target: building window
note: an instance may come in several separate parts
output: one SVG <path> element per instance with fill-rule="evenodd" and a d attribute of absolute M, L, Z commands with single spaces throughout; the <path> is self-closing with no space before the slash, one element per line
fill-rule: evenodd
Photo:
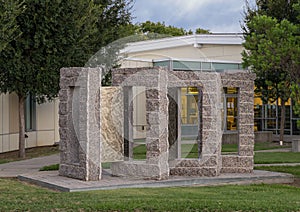
<path fill-rule="evenodd" d="M 181 116 L 182 124 L 198 125 L 198 92 L 197 87 L 189 87 L 185 88 L 181 88 L 181 102 L 182 106 L 181 111 Z"/>
<path fill-rule="evenodd" d="M 32 131 L 36 129 L 36 103 L 35 99 L 32 95 L 28 95 L 25 102 L 25 131 Z"/>
<path fill-rule="evenodd" d="M 225 113 L 224 114 L 224 129 L 227 131 L 234 131 L 238 130 L 238 88 L 225 87 L 224 90 L 225 95 L 224 100 Z"/>

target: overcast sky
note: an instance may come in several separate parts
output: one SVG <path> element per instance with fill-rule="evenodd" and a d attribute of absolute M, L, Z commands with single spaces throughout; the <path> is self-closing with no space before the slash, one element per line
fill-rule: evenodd
<path fill-rule="evenodd" d="M 166 25 L 170 25 L 178 27 L 182 27 L 187 30 L 192 29 L 193 31 L 197 28 L 201 28 L 208 29 L 212 32 L 241 32 L 240 23 L 243 19 L 243 11 L 245 4 L 245 0 L 135 0 L 135 4 L 133 9 L 134 23 L 139 22 L 143 22 L 149 20 L 155 22 L 165 22 Z"/>

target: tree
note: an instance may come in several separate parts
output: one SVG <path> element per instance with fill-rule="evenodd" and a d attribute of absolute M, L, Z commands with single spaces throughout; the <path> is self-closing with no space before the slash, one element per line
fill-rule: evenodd
<path fill-rule="evenodd" d="M 170 26 L 166 26 L 164 22 L 163 23 L 159 22 L 155 23 L 150 21 L 146 21 L 146 22 L 139 24 L 139 28 L 142 33 L 154 33 L 167 35 L 174 36 L 182 36 L 187 34 L 186 30 L 182 29 L 184 28 L 179 28 L 169 25 Z"/>
<path fill-rule="evenodd" d="M 169 25 L 167 25 L 163 22 L 157 22 L 157 23 L 149 21 L 144 22 L 139 24 L 136 24 L 135 27 L 139 33 L 140 32 L 146 34 L 151 33 L 155 33 L 163 35 L 173 36 L 177 36 L 192 35 L 193 33 L 193 31 L 191 29 L 187 30 L 181 27 L 181 28 Z M 195 32 L 197 34 L 208 34 L 209 32 L 209 30 L 198 28 L 197 28 Z"/>
<path fill-rule="evenodd" d="M 104 44 L 115 38 L 103 38 L 110 29 L 115 32 L 121 23 L 123 13 L 119 11 L 123 8 L 119 4 L 115 6 L 115 2 L 128 2 L 121 0 L 111 0 L 95 2 L 92 0 L 79 0 L 75 1 L 71 0 L 25 0 L 24 3 L 26 10 L 17 16 L 16 21 L 22 34 L 7 45 L 6 49 L 0 53 L 0 93 L 10 93 L 14 92 L 18 95 L 19 101 L 19 157 L 25 157 L 25 143 L 24 134 L 25 130 L 24 121 L 24 101 L 29 94 L 36 97 L 37 102 L 42 102 L 46 100 L 51 100 L 57 96 L 59 88 L 59 71 L 61 67 L 79 66 L 83 66 L 90 56 Z M 116 22 L 115 17 L 107 17 L 109 11 L 114 11 L 118 19 Z M 105 30 L 98 21 L 105 22 Z M 126 17 L 124 23 L 128 23 L 128 17 Z"/>
<path fill-rule="evenodd" d="M 299 45 L 295 47 L 296 51 L 293 58 L 295 62 L 294 63 L 293 69 L 290 69 L 289 72 L 290 76 L 291 74 L 292 84 L 292 97 L 294 101 L 295 104 L 293 109 L 296 114 L 300 115 L 300 59 L 299 61 L 300 55 L 300 45 Z M 300 42 L 300 35 L 300 3 L 298 3 L 293 5 L 293 9 L 296 11 L 298 23 L 298 31 L 297 35 L 298 41 L 298 45 Z M 297 122 L 298 126 L 300 126 L 300 121 Z"/>
<path fill-rule="evenodd" d="M 252 17 L 256 15 L 264 15 L 275 18 L 279 21 L 281 21 L 285 19 L 291 22 L 291 23 L 298 24 L 300 20 L 296 17 L 299 15 L 299 11 L 295 10 L 295 6 L 298 2 L 299 4 L 299 0 L 256 0 L 256 8 L 252 8 L 249 6 L 250 4 L 247 0 L 246 19 L 251 20 Z"/>
<path fill-rule="evenodd" d="M 280 133 L 280 140 L 283 141 L 285 120 L 285 104 L 291 96 L 291 75 L 286 73 L 293 68 L 295 61 L 295 55 L 296 49 L 299 45 L 297 38 L 295 35 L 298 27 L 286 20 L 279 21 L 275 18 L 270 17 L 263 15 L 256 15 L 246 24 L 250 32 L 245 35 L 245 39 L 244 46 L 246 50 L 243 53 L 243 63 L 245 67 L 250 67 L 252 71 L 256 73 L 257 77 L 256 82 L 256 92 L 263 94 L 265 103 L 270 99 L 274 101 L 280 99 L 281 101 L 281 110 Z"/>
<path fill-rule="evenodd" d="M 210 34 L 210 31 L 205 29 L 199 28 L 197 28 L 195 32 L 197 34 Z"/>
<path fill-rule="evenodd" d="M 287 25 L 292 24 L 293 31 L 291 36 L 290 32 L 286 33 L 286 37 L 283 33 L 281 37 L 285 42 L 289 43 L 289 41 L 294 44 L 288 53 L 289 56 L 283 57 L 286 59 L 287 67 L 281 66 L 282 67 L 281 71 L 274 72 L 270 69 L 267 73 L 264 69 L 256 69 L 257 78 L 256 81 L 256 91 L 264 97 L 270 98 L 272 102 L 279 99 L 278 98 L 282 97 L 284 102 L 285 96 L 289 96 L 290 96 L 291 86 L 285 85 L 279 82 L 286 82 L 291 85 L 291 80 L 292 78 L 290 73 L 295 66 L 295 62 L 300 61 L 297 58 L 296 47 L 300 45 L 297 39 L 297 25 L 299 27 L 299 18 L 300 10 L 298 10 L 296 5 L 299 4 L 299 0 L 255 0 L 256 7 L 251 7 L 249 1 L 246 0 L 246 8 L 244 22 L 244 26 L 242 26 L 246 40 L 252 38 L 253 33 L 257 35 L 257 39 L 264 43 L 264 34 L 268 29 L 261 28 L 257 25 L 250 23 L 258 16 L 260 17 L 265 16 L 275 18 L 276 25 L 289 28 Z M 253 52 L 264 57 L 265 52 L 262 49 L 259 53 L 257 43 L 253 43 L 252 47 L 247 50 L 244 54 L 244 57 Z M 285 113 L 281 112 L 282 113 L 280 124 L 280 140 L 283 140 Z M 269 67 L 276 70 L 280 70 L 275 65 L 276 63 L 269 63 Z M 275 23 L 265 19 L 266 23 L 271 24 L 266 27 L 273 27 Z M 255 68 L 250 61 L 245 61 L 244 65 L 248 64 Z M 273 57 L 277 57 L 279 59 L 276 54 L 281 54 L 278 52 L 273 52 Z M 277 40 L 278 44 L 282 43 L 282 47 L 284 45 L 281 40 Z M 283 104 L 282 110 L 285 110 L 285 105 Z M 270 59 L 271 57 L 266 57 L 266 59 Z M 262 100 L 266 102 L 267 98 Z M 272 42 L 276 42 L 274 38 Z M 270 33 L 269 36 L 273 36 Z M 284 64 L 284 61 L 280 62 Z M 263 63 L 267 65 L 267 62 Z M 288 92 L 285 95 L 284 92 Z M 250 41 L 248 41 L 248 46 Z"/>
<path fill-rule="evenodd" d="M 1 22 L 0 29 L 0 52 L 4 49 L 9 42 L 20 35 L 19 27 L 18 26 L 16 22 L 16 17 L 22 13 L 24 9 L 22 3 L 23 2 L 19 3 L 14 0 L 0 0 L 0 24 Z"/>

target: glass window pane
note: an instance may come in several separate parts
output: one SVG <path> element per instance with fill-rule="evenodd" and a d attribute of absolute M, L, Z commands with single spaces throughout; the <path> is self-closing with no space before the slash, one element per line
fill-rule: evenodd
<path fill-rule="evenodd" d="M 182 88 L 181 91 L 181 114 L 182 124 L 192 124 L 197 125 L 198 123 L 198 91 L 196 87 L 190 87 L 186 88 Z"/>
<path fill-rule="evenodd" d="M 224 118 L 226 126 L 225 129 L 230 131 L 234 131 L 238 130 L 238 88 L 232 87 L 226 87 L 224 88 L 225 98 L 226 96 L 225 100 L 224 105 L 225 103 L 225 116 Z"/>
<path fill-rule="evenodd" d="M 300 135 L 300 119 L 296 119 L 292 120 L 292 127 L 293 135 Z"/>
<path fill-rule="evenodd" d="M 25 101 L 25 129 L 26 131 L 35 130 L 36 126 L 36 104 L 34 98 L 30 95 L 28 95 Z"/>
<path fill-rule="evenodd" d="M 210 62 L 202 62 L 202 70 L 211 70 L 212 69 L 211 64 Z"/>

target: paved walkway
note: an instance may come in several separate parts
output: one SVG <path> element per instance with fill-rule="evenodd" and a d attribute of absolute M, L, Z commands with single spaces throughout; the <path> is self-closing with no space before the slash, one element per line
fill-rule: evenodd
<path fill-rule="evenodd" d="M 54 155 L 13 162 L 4 164 L 0 164 L 0 177 L 17 177 L 21 180 L 37 184 L 41 186 L 58 190 L 71 192 L 74 191 L 99 190 L 107 189 L 126 188 L 158 187 L 189 186 L 206 186 L 211 185 L 234 184 L 266 183 L 289 183 L 293 182 L 293 175 L 288 174 L 255 170 L 253 174 L 221 174 L 220 176 L 211 178 L 205 177 L 188 177 L 170 176 L 170 179 L 162 181 L 157 181 L 141 180 L 117 177 L 112 177 L 107 169 L 104 172 L 102 181 L 92 182 L 86 182 L 59 176 L 57 171 L 45 172 L 39 172 L 39 168 L 49 165 L 59 163 L 59 154 Z M 254 166 L 292 165 L 290 166 L 300 165 L 300 163 L 294 163 L 292 164 L 257 164 Z"/>
<path fill-rule="evenodd" d="M 13 162 L 2 164 L 0 164 L 0 177 L 16 177 L 19 175 L 29 173 L 38 172 L 40 168 L 44 167 L 45 166 L 59 163 L 59 154 L 54 154 L 56 155 L 53 155 L 42 157 L 25 160 Z"/>

